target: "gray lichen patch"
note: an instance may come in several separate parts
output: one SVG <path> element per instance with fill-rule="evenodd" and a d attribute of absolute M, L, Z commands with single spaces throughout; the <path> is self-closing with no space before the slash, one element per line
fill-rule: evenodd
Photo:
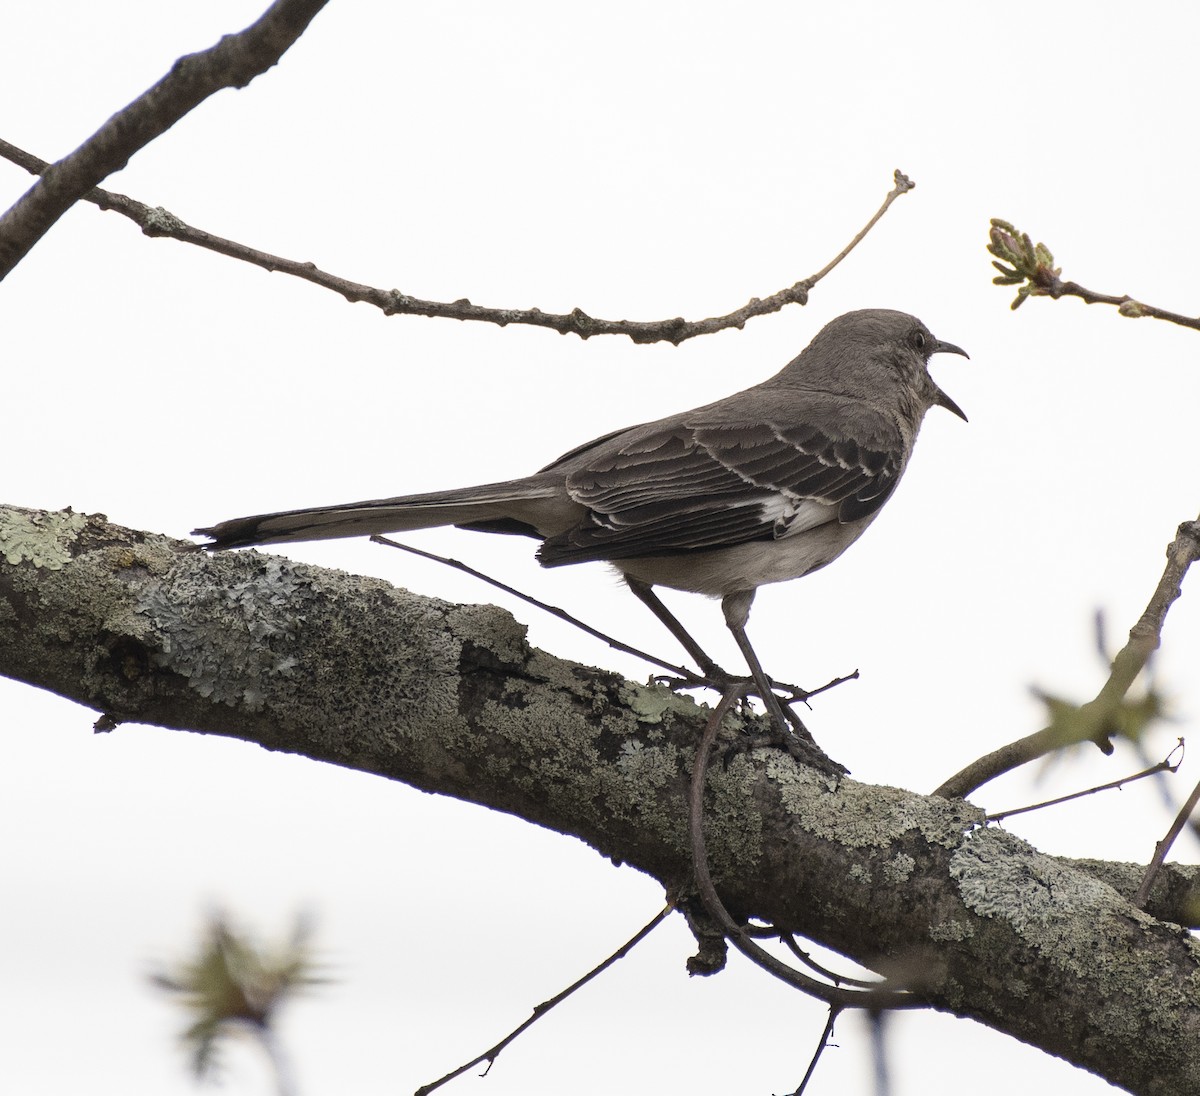
<path fill-rule="evenodd" d="M 945 942 L 949 943 L 960 942 L 971 939 L 975 933 L 974 927 L 969 922 L 952 919 L 929 926 L 929 938 L 935 942 Z"/>
<path fill-rule="evenodd" d="M 649 748 L 640 739 L 630 738 L 622 743 L 619 757 L 616 762 L 616 771 L 632 785 L 660 789 L 678 778 L 678 763 L 673 751 L 655 747 Z"/>
<path fill-rule="evenodd" d="M 725 870 L 736 873 L 756 870 L 763 854 L 763 816 L 755 800 L 755 790 L 760 778 L 760 769 L 750 758 L 743 756 L 734 759 L 712 783 L 705 807 L 705 826 L 719 832 L 722 855 L 714 849 L 710 850 L 713 872 Z"/>
<path fill-rule="evenodd" d="M 1185 929 L 1160 922 L 1137 909 L 1101 881 L 1041 853 L 1018 838 L 994 827 L 972 833 L 950 860 L 950 873 L 966 906 L 980 916 L 1006 925 L 1027 947 L 1074 980 L 1093 981 L 1102 972 L 1104 984 L 1142 1003 L 1141 1010 L 1109 1006 L 1101 999 L 1090 1012 L 1088 1021 L 1101 1038 L 1106 1034 L 1127 1038 L 1158 1028 L 1181 1007 L 1193 1008 L 1200 995 L 1200 945 Z M 1001 934 L 998 946 L 1010 949 L 1012 943 Z M 1152 940 L 1157 948 L 1157 957 L 1149 950 Z"/>
<path fill-rule="evenodd" d="M 620 688 L 620 698 L 635 715 L 642 724 L 660 724 L 670 712 L 678 712 L 692 718 L 695 714 L 697 705 L 691 698 L 683 696 L 662 685 L 644 686 L 631 681 L 622 681 Z"/>
<path fill-rule="evenodd" d="M 312 584 L 298 567 L 279 557 L 260 557 L 257 567 L 231 566 L 200 554 L 185 557 L 161 583 L 148 584 L 135 600 L 134 610 L 148 625 L 147 641 L 153 663 L 182 675 L 201 696 L 252 711 L 261 710 L 271 679 L 290 676 L 295 666 L 294 640 L 304 621 L 304 606 Z"/>
<path fill-rule="evenodd" d="M 870 869 L 864 864 L 856 863 L 850 865 L 848 874 L 852 880 L 863 885 L 868 886 L 872 883 L 873 879 Z"/>
<path fill-rule="evenodd" d="M 1022 935 L 1032 935 L 1041 926 L 1048 926 L 1086 910 L 1099 911 L 1111 908 L 1118 897 L 1108 886 L 1083 873 L 1074 871 L 1039 853 L 1021 839 L 996 828 L 990 828 L 973 833 L 952 855 L 949 871 L 965 904 L 979 915 L 1004 920 Z"/>
<path fill-rule="evenodd" d="M 28 562 L 37 567 L 52 570 L 60 569 L 72 560 L 71 546 L 88 522 L 86 516 L 66 510 L 62 511 L 29 513 L 7 508 L 0 508 L 0 553 L 10 566 Z"/>
<path fill-rule="evenodd" d="M 457 635 L 469 636 L 474 645 L 484 647 L 492 653 L 498 661 L 513 666 L 521 665 L 528 659 L 530 651 L 527 641 L 528 628 L 505 610 L 493 605 L 454 605 L 430 599 L 431 604 L 445 607 L 442 629 Z"/>
<path fill-rule="evenodd" d="M 962 801 L 916 795 L 910 791 L 883 786 L 865 785 L 846 778 L 836 783 L 808 768 L 794 765 L 785 755 L 780 754 L 768 761 L 768 771 L 779 789 L 782 803 L 803 829 L 815 836 L 834 841 L 848 848 L 885 848 L 915 830 L 929 844 L 953 849 L 961 842 L 963 831 L 983 821 L 983 812 Z"/>
<path fill-rule="evenodd" d="M 916 867 L 916 862 L 914 858 L 904 853 L 899 853 L 883 866 L 882 873 L 885 879 L 891 884 L 900 884 L 907 881 Z"/>

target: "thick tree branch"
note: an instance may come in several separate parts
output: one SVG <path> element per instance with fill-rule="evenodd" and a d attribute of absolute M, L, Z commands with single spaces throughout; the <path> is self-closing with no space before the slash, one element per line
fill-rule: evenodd
<path fill-rule="evenodd" d="M 126 165 L 131 156 L 163 133 L 194 108 L 221 88 L 242 87 L 277 63 L 280 57 L 299 37 L 328 0 L 276 0 L 261 18 L 241 33 L 226 36 L 210 49 L 180 58 L 164 78 L 107 121 L 91 138 L 62 160 L 43 169 L 40 179 L 0 218 L 0 281 L 9 273 L 73 203 L 85 196 L 103 179 Z"/>
<path fill-rule="evenodd" d="M 894 174 L 894 186 L 865 227 L 821 270 L 765 298 L 755 298 L 726 315 L 691 321 L 678 317 L 652 321 L 608 320 L 592 317 L 578 307 L 565 314 L 546 313 L 537 308 L 521 309 L 480 306 L 464 298 L 450 303 L 416 298 L 398 290 L 373 287 L 319 269 L 313 263 L 276 256 L 189 225 L 162 207 L 151 207 L 125 195 L 96 188 L 76 196 L 131 219 L 150 237 L 168 237 L 255 265 L 267 271 L 284 273 L 334 291 L 352 303 L 368 303 L 388 315 L 411 315 L 493 323 L 501 327 L 513 324 L 541 327 L 586 339 L 595 335 L 625 335 L 635 344 L 668 341 L 676 345 L 691 338 L 731 328 L 742 329 L 751 318 L 776 312 L 790 304 L 806 305 L 809 291 L 847 257 L 885 213 L 895 199 L 916 185 L 898 170 Z M 36 175 L 54 170 L 50 164 L 0 138 L 0 156 Z M 0 230 L 0 253 L 2 257 L 3 234 Z"/>
<path fill-rule="evenodd" d="M 692 870 L 687 831 L 687 783 L 706 712 L 685 698 L 531 650 L 518 623 L 497 608 L 448 605 L 367 579 L 250 552 L 209 557 L 168 538 L 115 527 L 99 517 L 0 508 L 0 673 L 73 698 L 107 715 L 106 727 L 130 720 L 233 737 L 359 769 L 508 812 L 583 840 L 603 854 L 652 874 L 674 895 L 688 894 Z M 1200 949 L 1184 929 L 1142 913 L 1092 871 L 1040 853 L 998 828 L 980 828 L 982 814 L 965 802 L 824 778 L 777 750 L 755 750 L 707 773 L 705 831 L 712 880 L 728 910 L 813 939 L 886 976 L 919 977 L 932 1007 L 981 1021 L 1140 1093 L 1169 1096 L 1200 1091 Z"/>

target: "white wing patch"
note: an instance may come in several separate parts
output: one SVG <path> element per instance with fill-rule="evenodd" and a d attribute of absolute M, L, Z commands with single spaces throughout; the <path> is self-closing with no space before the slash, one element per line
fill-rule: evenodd
<path fill-rule="evenodd" d="M 763 520 L 772 523 L 775 540 L 796 535 L 837 519 L 837 506 L 814 499 L 797 499 L 782 492 L 771 496 L 759 505 Z"/>

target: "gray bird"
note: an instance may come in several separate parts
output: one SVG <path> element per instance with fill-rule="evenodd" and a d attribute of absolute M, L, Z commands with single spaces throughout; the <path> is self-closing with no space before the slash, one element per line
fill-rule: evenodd
<path fill-rule="evenodd" d="M 526 534 L 543 541 L 536 555 L 545 567 L 604 560 L 621 572 L 631 590 L 663 621 L 707 675 L 721 672 L 652 591 L 657 585 L 721 598 L 725 620 L 750 668 L 757 692 L 781 728 L 787 730 L 781 707 L 745 633 L 750 607 L 758 586 L 803 576 L 834 561 L 868 527 L 894 490 L 908 463 L 923 416 L 935 404 L 967 418 L 927 373 L 934 353 L 967 354 L 957 346 L 937 340 L 917 318 L 897 311 L 873 309 L 850 312 L 829 322 L 803 351 L 775 376 L 753 387 L 696 409 L 608 434 L 570 451 L 532 476 L 479 486 L 231 519 L 194 533 L 211 538 L 210 550 L 383 533 L 450 525 L 489 532 Z"/>

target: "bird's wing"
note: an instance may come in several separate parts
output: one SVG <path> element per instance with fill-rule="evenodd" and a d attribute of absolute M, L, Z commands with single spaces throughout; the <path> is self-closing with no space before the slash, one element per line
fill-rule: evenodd
<path fill-rule="evenodd" d="M 547 540 L 538 555 L 547 566 L 601 559 L 618 559 L 720 548 L 755 540 L 782 538 L 829 521 L 851 522 L 874 514 L 891 492 L 903 468 L 904 446 L 883 427 L 866 431 L 870 444 L 847 436 L 833 437 L 808 425 L 785 426 L 767 421 L 731 421 L 701 416 L 611 435 L 572 452 L 548 469 L 563 464 L 570 498 L 588 508 L 588 515 L 574 527 Z"/>

